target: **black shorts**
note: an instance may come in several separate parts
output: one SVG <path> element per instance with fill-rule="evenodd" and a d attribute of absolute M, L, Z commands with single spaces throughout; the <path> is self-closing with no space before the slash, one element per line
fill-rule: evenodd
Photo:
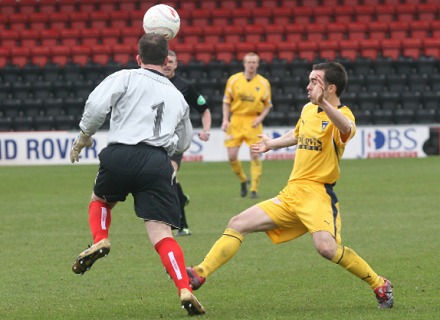
<path fill-rule="evenodd" d="M 183 153 L 179 153 L 181 154 L 174 154 L 170 157 L 170 161 L 171 160 L 177 163 L 179 168 L 180 168 L 182 159 L 183 157 Z"/>
<path fill-rule="evenodd" d="M 129 193 L 133 194 L 135 212 L 138 217 L 147 220 L 152 220 L 164 222 L 174 227 L 178 228 L 180 224 L 180 218 L 179 201 L 173 185 L 173 168 L 166 152 L 163 148 L 150 146 L 142 143 L 137 145 L 127 145 L 119 144 L 109 145 L 100 152 L 99 156 L 100 164 L 94 187 L 94 193 L 109 202 L 124 201 Z"/>

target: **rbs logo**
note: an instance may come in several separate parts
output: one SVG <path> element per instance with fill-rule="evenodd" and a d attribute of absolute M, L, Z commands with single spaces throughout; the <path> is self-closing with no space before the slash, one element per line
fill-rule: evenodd
<path fill-rule="evenodd" d="M 417 138 L 417 132 L 416 128 L 410 128 L 388 128 L 380 130 L 381 129 L 365 129 L 361 131 L 362 141 L 362 155 L 367 158 L 377 158 L 400 157 L 417 157 L 417 152 L 421 147 L 421 143 Z"/>

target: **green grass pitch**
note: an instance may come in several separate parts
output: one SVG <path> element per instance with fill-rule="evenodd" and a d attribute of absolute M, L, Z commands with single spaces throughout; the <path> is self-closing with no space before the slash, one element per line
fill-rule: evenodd
<path fill-rule="evenodd" d="M 239 252 L 229 263 L 212 275 L 196 294 L 207 310 L 206 319 L 438 319 L 440 312 L 440 287 L 438 278 L 440 210 L 440 157 L 419 159 L 342 160 L 341 164 L 342 176 L 335 189 L 341 203 L 343 243 L 356 251 L 379 273 L 388 277 L 394 283 L 395 305 L 392 310 L 378 310 L 374 295 L 367 285 L 340 267 L 321 258 L 312 247 L 310 235 L 281 245 L 272 245 L 264 233 L 247 235 Z M 87 208 L 97 166 L 68 165 L 32 167 L 0 167 L 0 319 L 183 319 L 188 317 L 180 308 L 177 291 L 165 273 L 158 256 L 148 240 L 144 225 L 134 214 L 132 198 L 113 209 L 110 236 L 113 249 L 108 257 L 100 260 L 83 276 L 74 275 L 70 268 L 78 253 L 90 243 Z M 187 209 L 187 216 L 193 236 L 177 238 L 185 253 L 188 266 L 200 262 L 224 229 L 229 219 L 257 201 L 239 196 L 239 183 L 226 163 L 184 163 L 178 176 L 191 201 Z M 285 185 L 292 166 L 292 161 L 265 161 L 259 199 L 273 197 Z M 248 170 L 249 163 L 243 163 Z"/>

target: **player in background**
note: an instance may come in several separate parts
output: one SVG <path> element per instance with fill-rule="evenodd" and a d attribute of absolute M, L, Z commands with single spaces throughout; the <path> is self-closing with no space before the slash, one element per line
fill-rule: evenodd
<path fill-rule="evenodd" d="M 190 110 L 196 110 L 201 115 L 202 129 L 198 134 L 199 139 L 205 142 L 209 140 L 211 124 L 211 113 L 208 105 L 205 99 L 194 87 L 191 83 L 175 73 L 178 66 L 178 60 L 175 52 L 169 49 L 168 54 L 168 61 L 164 67 L 164 73 L 182 94 L 189 105 Z M 191 230 L 190 230 L 186 219 L 185 208 L 189 201 L 188 196 L 184 193 L 180 183 L 176 177 L 176 187 L 180 203 L 181 223 L 176 236 L 180 236 L 191 235 Z M 174 154 L 171 158 L 172 165 L 177 173 L 180 168 L 183 154 Z"/>
<path fill-rule="evenodd" d="M 136 215 L 144 221 L 150 241 L 159 255 L 162 263 L 177 288 L 181 304 L 190 315 L 205 314 L 204 309 L 192 292 L 187 275 L 183 251 L 172 235 L 172 227 L 178 228 L 180 221 L 179 202 L 173 184 L 175 172 L 169 160 L 169 154 L 184 152 L 191 144 L 192 128 L 189 116 L 189 108 L 183 96 L 163 74 L 163 67 L 166 62 L 168 51 L 168 42 L 162 35 L 146 34 L 139 40 L 136 60 L 140 68 L 115 72 L 104 79 L 90 94 L 86 102 L 83 115 L 79 125 L 81 130 L 79 136 L 74 141 L 70 154 L 71 162 L 79 161 L 80 150 L 93 144 L 92 137 L 103 124 L 107 114 L 111 114 L 108 136 L 108 144 L 99 154 L 100 163 L 89 206 L 89 222 L 94 244 L 79 254 L 72 267 L 72 271 L 77 274 L 85 274 L 97 260 L 107 255 L 110 250 L 109 231 L 111 220 L 111 211 L 119 201 L 125 201 L 129 193 L 133 195 Z"/>
<path fill-rule="evenodd" d="M 256 53 L 250 52 L 245 55 L 243 59 L 244 71 L 234 74 L 228 78 L 225 89 L 222 108 L 223 113 L 222 128 L 226 133 L 225 143 L 231 168 L 240 180 L 241 186 L 240 196 L 245 197 L 248 192 L 247 186 L 248 182 L 248 178 L 243 169 L 241 161 L 238 158 L 239 149 L 244 141 L 249 146 L 258 142 L 258 135 L 263 133 L 263 121 L 272 107 L 271 94 L 271 87 L 269 81 L 265 78 L 257 73 L 259 65 L 259 57 Z M 251 198 L 257 198 L 260 179 L 262 172 L 262 162 L 260 158 L 260 154 L 250 151 L 251 155 L 250 168 L 250 184 Z"/>
<path fill-rule="evenodd" d="M 310 232 L 316 250 L 320 255 L 345 269 L 368 284 L 375 294 L 379 308 L 392 308 L 394 301 L 391 282 L 379 275 L 351 248 L 341 245 L 341 221 L 339 209 L 339 203 L 333 188 L 340 176 L 339 163 L 347 143 L 354 137 L 356 130 L 355 119 L 351 110 L 340 101 L 340 96 L 346 87 L 348 79 L 345 68 L 339 63 L 326 62 L 314 65 L 309 77 L 307 90 L 310 101 L 303 108 L 295 128 L 279 138 L 272 139 L 266 135 L 260 135 L 261 140 L 250 148 L 256 153 L 297 145 L 297 149 L 294 164 L 286 186 L 277 196 L 259 203 L 245 210 L 231 219 L 222 235 L 213 246 L 203 261 L 197 266 L 187 268 L 193 290 L 197 289 L 204 283 L 206 278 L 232 258 L 238 251 L 247 233 L 265 231 L 274 244 L 278 244 L 295 239 Z"/>

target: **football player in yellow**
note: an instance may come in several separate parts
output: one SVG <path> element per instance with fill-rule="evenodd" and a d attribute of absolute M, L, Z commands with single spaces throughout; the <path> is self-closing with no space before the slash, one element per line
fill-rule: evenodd
<path fill-rule="evenodd" d="M 259 56 L 252 52 L 246 54 L 243 59 L 244 71 L 232 75 L 228 79 L 225 90 L 223 101 L 223 115 L 222 128 L 226 133 L 225 145 L 227 148 L 228 157 L 232 170 L 239 178 L 241 185 L 241 197 L 247 196 L 247 187 L 248 179 L 238 158 L 239 149 L 244 141 L 249 146 L 258 142 L 258 135 L 263 133 L 263 127 L 262 122 L 272 107 L 271 96 L 271 87 L 269 81 L 265 78 L 257 73 L 259 65 Z M 262 172 L 262 165 L 259 153 L 251 151 L 250 172 L 251 172 L 250 189 L 252 198 L 257 198 L 260 179 Z"/>
<path fill-rule="evenodd" d="M 272 139 L 265 135 L 260 135 L 261 141 L 251 147 L 253 152 L 260 153 L 289 146 L 298 145 L 292 172 L 284 189 L 276 196 L 251 207 L 232 218 L 223 234 L 213 246 L 203 261 L 198 265 L 187 269 L 192 288 L 197 289 L 203 284 L 208 276 L 231 259 L 238 251 L 245 235 L 249 233 L 265 231 L 273 243 L 277 244 L 297 238 L 307 233 L 311 233 L 311 238 L 318 253 L 325 258 L 342 267 L 367 283 L 375 293 L 379 308 L 392 308 L 394 301 L 391 282 L 378 274 L 352 249 L 341 244 L 341 223 L 338 200 L 332 188 L 340 176 L 339 163 L 346 145 L 355 134 L 356 130 L 355 119 L 349 108 L 341 103 L 340 97 L 347 84 L 347 74 L 345 69 L 340 63 L 327 62 L 314 65 L 310 74 L 307 89 L 310 102 L 304 106 L 300 118 L 297 123 L 295 129 L 276 139 Z"/>

